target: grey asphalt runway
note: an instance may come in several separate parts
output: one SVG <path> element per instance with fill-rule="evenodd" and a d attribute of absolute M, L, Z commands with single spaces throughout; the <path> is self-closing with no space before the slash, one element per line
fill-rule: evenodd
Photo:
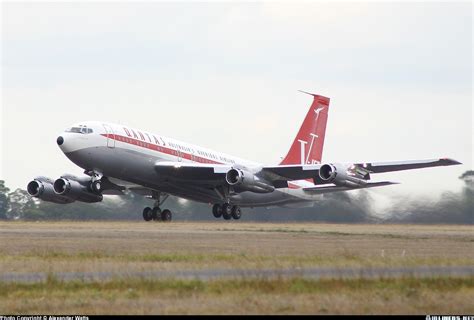
<path fill-rule="evenodd" d="M 383 268 L 313 268 L 272 270 L 268 269 L 264 270 L 245 270 L 231 269 L 172 271 L 124 272 L 60 272 L 51 274 L 39 272 L 35 273 L 15 273 L 13 272 L 0 274 L 0 281 L 5 282 L 22 282 L 29 283 L 46 281 L 49 276 L 54 276 L 56 280 L 67 281 L 72 281 L 76 280 L 85 281 L 105 281 L 115 279 L 120 279 L 135 278 L 161 280 L 170 279 L 186 279 L 190 280 L 194 279 L 202 281 L 220 279 L 239 279 L 256 278 L 260 279 L 285 278 L 298 277 L 312 279 L 356 279 L 363 278 L 367 279 L 411 277 L 421 278 L 432 277 L 457 277 L 474 276 L 474 266 L 441 266 L 437 267 L 405 267 Z"/>

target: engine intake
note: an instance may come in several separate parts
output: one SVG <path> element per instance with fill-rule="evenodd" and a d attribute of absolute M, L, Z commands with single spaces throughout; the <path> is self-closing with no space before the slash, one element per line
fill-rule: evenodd
<path fill-rule="evenodd" d="M 232 169 L 228 171 L 226 175 L 226 180 L 229 185 L 235 185 L 242 182 L 243 180 L 243 171 L 236 169 Z"/>
<path fill-rule="evenodd" d="M 329 164 L 324 164 L 319 170 L 319 174 L 320 178 L 324 181 L 331 182 L 334 180 L 337 175 L 337 170 L 333 165 Z"/>
<path fill-rule="evenodd" d="M 226 181 L 229 185 L 234 187 L 234 191 L 238 192 L 249 191 L 259 193 L 270 193 L 276 190 L 274 186 L 261 179 L 252 173 L 241 169 L 232 168 L 227 172 L 225 177 Z"/>
<path fill-rule="evenodd" d="M 42 200 L 56 203 L 63 204 L 74 202 L 74 199 L 69 198 L 69 197 L 56 194 L 54 191 L 53 183 L 51 179 L 44 177 L 38 177 L 33 180 L 29 182 L 27 186 L 27 190 L 28 194 L 34 197 Z"/>
<path fill-rule="evenodd" d="M 44 192 L 44 186 L 42 182 L 36 180 L 32 180 L 34 181 L 29 182 L 27 186 L 27 191 L 30 195 L 34 197 L 38 197 L 40 195 Z"/>
<path fill-rule="evenodd" d="M 90 190 L 90 186 L 93 181 L 89 178 L 85 179 L 72 176 L 63 176 L 56 180 L 53 185 L 54 191 L 56 194 L 66 196 L 74 200 L 90 203 L 98 202 L 102 201 L 103 197 L 101 194 L 95 193 Z"/>

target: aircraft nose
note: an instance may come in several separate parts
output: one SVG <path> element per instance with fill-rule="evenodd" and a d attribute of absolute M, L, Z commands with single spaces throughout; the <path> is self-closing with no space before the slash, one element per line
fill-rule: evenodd
<path fill-rule="evenodd" d="M 60 135 L 57 139 L 57 143 L 60 147 L 64 142 L 64 138 L 61 136 Z"/>

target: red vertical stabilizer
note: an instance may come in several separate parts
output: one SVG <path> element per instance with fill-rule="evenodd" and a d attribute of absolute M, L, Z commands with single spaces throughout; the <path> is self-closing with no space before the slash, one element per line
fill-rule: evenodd
<path fill-rule="evenodd" d="M 314 98 L 311 106 L 297 135 L 294 140 L 288 153 L 281 163 L 281 165 L 300 164 L 308 164 L 321 163 L 327 121 L 328 117 L 329 105 L 330 99 L 326 97 L 308 93 Z"/>

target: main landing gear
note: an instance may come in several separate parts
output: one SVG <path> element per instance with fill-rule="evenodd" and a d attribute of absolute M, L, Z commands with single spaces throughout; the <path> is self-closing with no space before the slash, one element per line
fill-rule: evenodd
<path fill-rule="evenodd" d="M 226 220 L 234 219 L 237 220 L 241 218 L 241 210 L 240 206 L 234 205 L 230 205 L 229 203 L 228 203 L 221 204 L 215 204 L 213 207 L 212 212 L 215 218 L 219 218 L 222 217 Z"/>
<path fill-rule="evenodd" d="M 146 207 L 143 211 L 143 217 L 145 221 L 152 221 L 150 220 L 168 222 L 172 220 L 172 214 L 170 210 L 166 209 L 162 211 L 158 206 L 152 207 L 154 208 Z"/>
<path fill-rule="evenodd" d="M 165 196 L 161 197 L 161 194 L 154 194 L 152 198 L 156 199 L 154 208 L 147 207 L 143 209 L 143 219 L 146 221 L 161 221 L 168 222 L 172 220 L 172 214 L 170 210 L 166 209 L 162 211 L 159 206 L 164 203 L 164 202 L 168 197 L 168 195 L 163 195 Z"/>

